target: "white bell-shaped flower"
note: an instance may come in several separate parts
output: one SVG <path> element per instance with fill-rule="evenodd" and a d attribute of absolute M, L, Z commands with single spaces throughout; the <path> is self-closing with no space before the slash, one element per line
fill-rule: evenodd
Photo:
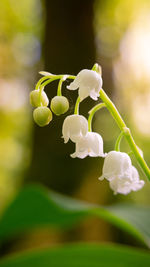
<path fill-rule="evenodd" d="M 122 152 L 114 151 L 112 151 L 108 153 L 104 161 L 103 169 L 102 174 L 102 175 L 99 179 L 99 180 L 103 180 L 105 178 L 109 181 L 117 177 L 117 178 L 121 178 L 125 176 L 127 177 L 131 177 L 131 169 L 132 165 L 130 157 L 126 153 Z"/>
<path fill-rule="evenodd" d="M 141 189 L 144 185 L 144 181 L 143 180 L 139 180 L 139 175 L 137 170 L 133 165 L 131 169 L 131 174 L 130 178 L 125 176 L 122 176 L 122 178 L 118 178 L 116 177 L 110 181 L 110 186 L 111 188 L 114 192 L 114 194 L 120 193 L 125 195 L 131 192 L 132 191 L 137 191 Z"/>
<path fill-rule="evenodd" d="M 85 135 L 87 136 L 82 136 L 76 143 L 76 149 L 75 153 L 71 154 L 72 159 L 73 158 L 77 157 L 82 159 L 86 157 L 86 156 L 97 157 L 103 157 L 106 155 L 103 152 L 103 140 L 101 136 L 97 133 L 93 132 L 89 132 Z"/>
<path fill-rule="evenodd" d="M 84 69 L 80 71 L 73 82 L 68 86 L 66 87 L 71 90 L 75 90 L 79 88 L 79 93 L 80 101 L 81 101 L 87 97 L 90 96 L 92 99 L 97 100 L 99 96 L 100 89 L 102 88 L 102 79 L 100 75 L 96 71 L 85 69 Z"/>
<path fill-rule="evenodd" d="M 65 144 L 66 143 L 69 141 L 69 137 L 73 142 L 77 142 L 81 137 L 86 135 L 88 131 L 88 122 L 86 118 L 84 116 L 80 115 L 70 115 L 65 118 L 62 129 L 62 133 L 64 140 Z"/>

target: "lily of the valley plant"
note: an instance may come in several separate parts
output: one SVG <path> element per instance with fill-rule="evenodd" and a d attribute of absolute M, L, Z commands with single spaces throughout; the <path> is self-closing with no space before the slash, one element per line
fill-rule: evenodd
<path fill-rule="evenodd" d="M 62 135 L 65 144 L 70 140 L 75 143 L 75 152 L 71 155 L 72 159 L 77 157 L 82 159 L 88 156 L 93 157 L 103 157 L 104 159 L 102 174 L 98 179 L 103 181 L 104 177 L 109 183 L 110 187 L 116 195 L 118 193 L 126 195 L 132 191 L 136 191 L 142 188 L 144 184 L 144 180 L 140 180 L 137 169 L 133 166 L 130 158 L 128 154 L 120 151 L 120 143 L 123 137 L 125 137 L 130 147 L 131 152 L 133 153 L 139 165 L 149 180 L 150 180 L 150 170 L 147 165 L 140 150 L 137 146 L 131 134 L 130 130 L 127 126 L 113 103 L 106 94 L 102 88 L 101 67 L 96 63 L 91 70 L 85 69 L 81 70 L 76 76 L 70 75 L 56 75 L 46 72 L 40 72 L 43 76 L 37 83 L 34 91 L 30 92 L 30 102 L 35 109 L 33 113 L 33 118 L 38 125 L 42 127 L 47 125 L 52 119 L 52 112 L 56 115 L 60 115 L 66 113 L 69 108 L 69 103 L 67 98 L 62 95 L 62 84 L 67 79 L 73 80 L 67 88 L 69 90 L 78 90 L 78 95 L 73 114 L 66 117 L 63 123 L 62 130 Z M 114 150 L 104 154 L 103 147 L 103 140 L 100 134 L 92 131 L 92 120 L 95 112 L 104 107 L 106 107 L 115 120 L 120 130 L 120 134 L 116 142 Z M 86 97 L 90 97 L 95 101 L 101 98 L 101 103 L 96 104 L 89 112 L 88 120 L 83 115 L 79 114 L 79 105 Z M 49 100 L 44 90 L 45 86 L 55 80 L 59 80 L 58 84 L 57 95 L 51 99 L 50 108 L 48 108 Z"/>

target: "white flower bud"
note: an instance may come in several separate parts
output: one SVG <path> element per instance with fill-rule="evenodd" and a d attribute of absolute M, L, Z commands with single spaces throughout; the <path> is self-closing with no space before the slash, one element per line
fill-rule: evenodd
<path fill-rule="evenodd" d="M 80 115 L 70 115 L 65 118 L 62 129 L 62 133 L 64 140 L 65 144 L 66 143 L 69 141 L 69 137 L 73 142 L 77 142 L 81 137 L 86 135 L 88 131 L 88 122 L 86 118 L 84 116 Z"/>
<path fill-rule="evenodd" d="M 51 110 L 52 110 L 54 114 L 59 115 L 63 114 L 68 111 L 69 107 L 69 103 L 67 98 L 63 96 L 54 96 L 56 97 L 52 98 L 51 103 Z"/>
<path fill-rule="evenodd" d="M 35 109 L 33 113 L 33 116 L 34 120 L 38 125 L 42 127 L 48 125 L 49 123 L 52 119 L 52 113 L 49 108 L 45 107 L 39 107 Z"/>
<path fill-rule="evenodd" d="M 89 132 L 85 135 L 87 136 L 82 136 L 76 143 L 76 151 L 70 156 L 73 158 L 77 157 L 82 159 L 86 157 L 86 156 L 97 157 L 103 157 L 105 156 L 103 152 L 103 140 L 101 136 L 97 133 L 93 132 Z"/>
<path fill-rule="evenodd" d="M 42 103 L 42 106 L 48 106 L 49 102 L 49 100 L 45 92 L 43 90 L 40 98 L 40 92 L 39 90 L 35 90 L 31 92 L 30 95 L 30 104 L 34 107 L 39 107 Z"/>
<path fill-rule="evenodd" d="M 115 151 L 112 151 L 108 153 L 104 161 L 103 170 L 102 176 L 98 179 L 101 180 L 102 180 L 105 178 L 108 180 L 110 180 L 116 177 L 120 178 L 125 175 L 130 177 L 132 162 L 131 164 L 131 160 L 127 153 Z"/>
<path fill-rule="evenodd" d="M 100 75 L 96 72 L 92 70 L 84 69 L 80 71 L 73 82 L 68 86 L 66 87 L 71 90 L 75 90 L 79 88 L 79 93 L 80 101 L 81 101 L 87 97 L 90 96 L 92 99 L 97 100 L 99 96 L 100 89 L 102 88 L 102 79 Z"/>

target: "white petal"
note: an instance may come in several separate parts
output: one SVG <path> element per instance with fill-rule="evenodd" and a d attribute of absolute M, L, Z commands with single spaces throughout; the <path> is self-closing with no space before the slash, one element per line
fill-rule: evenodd
<path fill-rule="evenodd" d="M 77 90 L 75 89 L 79 88 L 79 96 L 81 100 L 81 101 L 87 97 L 88 96 L 89 96 L 95 100 L 97 100 L 98 96 L 99 96 L 99 92 L 102 87 L 102 79 L 100 75 L 96 72 L 92 70 L 84 69 L 80 71 L 75 79 L 67 88 L 71 90 Z"/>
<path fill-rule="evenodd" d="M 143 180 L 139 180 L 139 181 L 133 183 L 132 186 L 132 190 L 134 191 L 138 191 L 139 190 L 144 186 L 145 182 Z"/>
<path fill-rule="evenodd" d="M 111 180 L 109 184 L 110 184 L 110 187 L 114 192 L 116 194 L 118 193 L 126 195 L 126 194 L 130 193 L 132 189 L 131 187 L 131 183 L 125 179 L 124 180 L 119 178 L 115 178 Z"/>
<path fill-rule="evenodd" d="M 122 152 L 113 151 L 109 152 L 105 158 L 103 168 L 103 174 L 102 174 L 107 180 L 111 180 L 113 176 L 114 177 L 120 177 L 120 178 L 125 175 L 126 176 L 131 177 L 131 169 L 132 165 L 130 157 L 126 153 Z"/>
<path fill-rule="evenodd" d="M 103 157 L 106 155 L 103 152 L 103 140 L 101 136 L 97 133 L 93 132 L 88 132 L 86 135 L 81 137 L 76 143 L 76 150 L 74 154 L 73 153 L 73 157 L 75 156 L 81 158 L 85 158 L 87 156 L 96 157 L 100 156 Z"/>
<path fill-rule="evenodd" d="M 104 178 L 104 175 L 101 176 L 97 179 L 101 181 L 104 180 L 105 176 Z"/>
<path fill-rule="evenodd" d="M 68 142 L 69 138 L 74 142 L 78 141 L 82 136 L 82 135 L 86 135 L 86 134 L 88 130 L 88 124 L 87 120 L 84 116 L 80 115 L 70 115 L 65 118 L 62 129 L 62 134 L 65 141 L 66 142 Z"/>
<path fill-rule="evenodd" d="M 73 159 L 74 158 L 77 157 L 81 159 L 85 158 L 88 154 L 88 152 L 86 151 L 82 151 L 84 152 L 76 152 L 70 155 Z"/>
<path fill-rule="evenodd" d="M 71 153 L 70 155 L 72 158 L 76 158 L 77 156 L 75 151 L 72 155 Z"/>
<path fill-rule="evenodd" d="M 93 90 L 91 90 L 91 92 L 90 92 L 90 96 L 93 100 L 97 100 L 99 96 L 99 92 L 98 93 Z M 100 91 L 100 90 L 99 91 Z"/>
<path fill-rule="evenodd" d="M 67 134 L 63 137 L 64 139 L 64 143 L 67 143 L 69 140 L 69 136 Z"/>
<path fill-rule="evenodd" d="M 79 93 L 80 101 L 84 100 L 85 98 L 89 96 L 89 87 L 81 86 L 80 86 Z"/>
<path fill-rule="evenodd" d="M 82 137 L 82 132 L 80 131 L 75 130 L 77 129 L 72 129 L 75 131 L 70 132 L 70 137 L 71 141 L 75 143 L 79 141 Z"/>
<path fill-rule="evenodd" d="M 75 80 L 72 82 L 71 83 L 68 87 L 67 85 L 67 89 L 71 90 L 75 90 L 78 89 L 79 85 L 80 84 L 76 81 L 78 80 Z"/>
<path fill-rule="evenodd" d="M 103 140 L 101 136 L 99 135 L 101 134 L 96 133 L 92 132 L 94 133 L 89 133 L 90 138 L 91 148 L 92 151 L 95 155 L 103 157 L 105 156 L 103 152 Z"/>
<path fill-rule="evenodd" d="M 138 181 L 139 179 L 139 175 L 137 170 L 133 165 L 132 168 L 132 181 Z"/>
<path fill-rule="evenodd" d="M 144 181 L 143 180 L 139 180 L 139 176 L 138 172 L 134 166 L 132 166 L 131 179 L 130 179 L 126 176 L 125 175 L 120 178 L 115 177 L 115 178 L 110 181 L 110 186 L 113 191 L 114 189 L 115 194 L 117 193 L 124 194 L 126 195 L 132 191 L 136 191 L 141 189 L 144 185 Z"/>

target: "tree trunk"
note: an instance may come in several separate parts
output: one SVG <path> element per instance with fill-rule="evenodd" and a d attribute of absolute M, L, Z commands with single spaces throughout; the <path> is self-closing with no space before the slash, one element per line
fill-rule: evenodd
<path fill-rule="evenodd" d="M 66 0 L 61 1 L 57 0 L 53 1 L 47 0 L 45 2 L 46 17 L 45 38 L 43 47 L 43 51 L 45 66 L 45 70 L 55 74 L 64 73 L 77 74 L 82 68 L 91 68 L 95 62 L 95 57 L 96 51 L 94 42 L 93 19 L 93 1 L 91 0 L 82 1 L 78 0 L 74 1 Z M 30 172 L 30 181 L 38 181 L 49 186 L 54 189 L 61 192 L 71 194 L 79 184 L 85 172 L 87 172 L 87 166 L 91 163 L 89 158 L 82 160 L 76 159 L 72 159 L 69 154 L 73 153 L 74 149 L 74 144 L 70 142 L 69 144 L 64 144 L 62 137 L 62 124 L 66 114 L 59 117 L 53 116 L 53 120 L 47 127 L 41 128 L 35 125 L 33 140 L 34 141 L 32 162 Z M 73 92 L 63 89 L 62 93 L 68 97 L 70 104 L 70 108 L 67 115 L 73 113 L 73 107 L 77 96 L 77 92 Z M 56 95 L 57 83 L 54 83 L 49 85 L 46 89 L 49 99 Z M 84 112 L 88 102 L 81 104 Z"/>

